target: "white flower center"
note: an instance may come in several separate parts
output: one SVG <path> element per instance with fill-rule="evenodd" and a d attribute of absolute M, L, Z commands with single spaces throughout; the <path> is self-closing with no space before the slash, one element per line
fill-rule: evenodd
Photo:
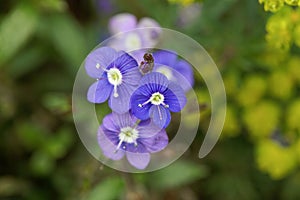
<path fill-rule="evenodd" d="M 161 105 L 161 104 L 166 107 L 170 107 L 168 105 L 164 103 L 165 98 L 164 95 L 158 92 L 154 92 L 156 93 L 153 93 L 151 97 L 145 102 L 141 104 L 137 105 L 140 107 L 144 107 L 143 106 L 149 103 L 152 103 L 154 105 Z"/>
<path fill-rule="evenodd" d="M 166 76 L 168 80 L 172 80 L 173 79 L 173 75 L 171 70 L 166 66 L 163 66 L 159 67 L 156 71 L 160 73 L 161 73 Z"/>
<path fill-rule="evenodd" d="M 113 85 L 114 87 L 114 97 L 118 97 L 119 96 L 117 92 L 117 86 L 121 84 L 122 82 L 122 75 L 119 69 L 115 68 L 110 68 L 112 69 L 107 70 L 107 75 L 109 83 Z"/>
<path fill-rule="evenodd" d="M 164 95 L 163 95 L 158 92 L 157 92 L 153 94 L 152 95 L 150 99 L 152 100 L 150 102 L 155 105 L 159 105 L 163 103 L 164 101 Z"/>
<path fill-rule="evenodd" d="M 126 35 L 125 41 L 124 43 L 126 48 L 129 49 L 138 49 L 140 48 L 142 44 L 140 36 L 136 33 L 130 33 Z"/>
<path fill-rule="evenodd" d="M 137 130 L 133 128 L 128 126 L 128 127 L 121 128 L 120 132 L 118 136 L 120 141 L 119 142 L 118 147 L 117 145 L 117 150 L 118 150 L 123 142 L 130 143 L 128 144 L 134 143 L 135 146 L 137 146 L 137 142 L 136 140 L 138 139 L 139 135 Z"/>

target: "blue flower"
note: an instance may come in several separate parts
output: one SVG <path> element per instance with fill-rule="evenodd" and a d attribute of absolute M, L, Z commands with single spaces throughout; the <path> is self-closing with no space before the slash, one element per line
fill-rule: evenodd
<path fill-rule="evenodd" d="M 113 49 L 108 47 L 103 47 L 95 50 L 88 55 L 85 62 L 85 67 L 87 74 L 93 78 L 98 79 L 95 83 L 91 85 L 88 91 L 87 98 L 90 102 L 95 103 L 102 103 L 109 99 L 109 105 L 112 110 L 118 113 L 126 113 L 129 109 L 130 96 L 137 87 L 142 76 L 138 69 L 138 65 L 135 59 L 126 53 L 124 52 L 117 52 Z"/>
<path fill-rule="evenodd" d="M 184 92 L 180 86 L 168 80 L 163 74 L 154 72 L 147 74 L 141 79 L 140 84 L 137 90 L 133 93 L 130 102 L 132 114 L 141 120 L 145 120 L 151 118 L 156 125 L 160 127 L 167 127 L 170 122 L 171 118 L 170 111 L 174 112 L 178 112 L 182 110 L 186 103 L 186 98 Z"/>
<path fill-rule="evenodd" d="M 126 155 L 127 159 L 131 165 L 139 169 L 144 169 L 149 164 L 150 160 L 150 153 L 154 153 L 163 150 L 168 144 L 168 137 L 164 129 L 159 128 L 152 123 L 139 123 L 139 120 L 128 113 L 120 114 L 115 113 L 111 113 L 104 118 L 102 124 L 99 128 L 98 133 L 98 141 L 99 145 L 102 150 L 103 154 L 107 157 L 113 160 L 120 160 Z"/>
<path fill-rule="evenodd" d="M 185 92 L 186 92 L 191 89 L 194 83 L 193 71 L 191 65 L 187 62 L 186 61 L 181 59 L 177 59 L 177 54 L 174 52 L 164 50 L 160 50 L 153 53 L 154 63 L 154 67 L 153 71 L 162 73 L 163 74 L 171 81 L 173 81 L 179 83 Z"/>

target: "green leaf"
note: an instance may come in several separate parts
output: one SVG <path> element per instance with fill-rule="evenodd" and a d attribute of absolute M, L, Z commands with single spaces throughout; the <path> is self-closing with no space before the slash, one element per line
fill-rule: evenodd
<path fill-rule="evenodd" d="M 43 98 L 43 105 L 48 109 L 54 113 L 61 114 L 65 113 L 71 110 L 71 106 L 69 101 L 68 96 L 63 93 L 47 93 Z"/>
<path fill-rule="evenodd" d="M 163 189 L 175 187 L 182 185 L 188 184 L 199 179 L 206 177 L 208 173 L 208 171 L 206 167 L 202 165 L 195 164 L 190 162 L 182 161 L 176 161 L 176 162 L 169 166 L 168 167 L 156 172 L 153 172 L 150 177 L 149 181 L 151 186 L 155 188 Z"/>
<path fill-rule="evenodd" d="M 37 14 L 31 9 L 25 6 L 18 6 L 8 15 L 4 19 L 0 25 L 0 66 L 2 65 L 14 56 L 17 52 L 28 40 L 35 30 L 37 22 Z"/>
<path fill-rule="evenodd" d="M 37 176 L 46 176 L 50 174 L 54 169 L 56 164 L 54 159 L 52 158 L 48 155 L 41 151 L 35 151 L 31 158 L 30 159 L 30 167 L 33 174 Z"/>
<path fill-rule="evenodd" d="M 57 134 L 52 136 L 53 137 L 49 138 L 43 147 L 44 152 L 51 157 L 55 159 L 61 158 L 66 155 L 67 152 L 72 144 L 74 139 L 73 137 L 74 135 L 72 131 L 67 127 L 62 127 Z"/>
<path fill-rule="evenodd" d="M 17 59 L 12 60 L 12 61 L 9 68 L 7 69 L 10 75 L 13 77 L 17 78 L 25 75 L 28 73 L 29 73 L 38 67 L 42 65 L 41 64 L 45 59 L 46 58 L 45 53 L 40 47 L 32 47 L 34 48 L 27 49 L 20 52 L 16 57 Z"/>
<path fill-rule="evenodd" d="M 16 126 L 16 131 L 19 139 L 22 141 L 22 145 L 28 150 L 33 150 L 43 145 L 45 140 L 46 136 L 44 133 L 45 131 L 39 126 L 33 123 L 27 122 L 19 122 L 17 128 Z"/>
<path fill-rule="evenodd" d="M 85 38 L 81 29 L 74 19 L 66 15 L 56 15 L 55 16 L 51 16 L 48 20 L 46 19 L 47 24 L 44 30 L 53 44 L 56 51 L 60 54 L 61 58 L 67 63 L 66 67 L 71 74 L 75 74 L 80 66 L 84 60 L 85 55 L 86 57 L 87 50 Z"/>
<path fill-rule="evenodd" d="M 86 200 L 100 200 L 98 199 L 105 200 L 111 200 L 120 199 L 120 195 L 123 191 L 124 187 L 124 183 L 123 182 L 120 178 L 114 177 L 115 178 L 110 178 L 103 181 L 94 187 L 90 193 L 89 194 Z"/>

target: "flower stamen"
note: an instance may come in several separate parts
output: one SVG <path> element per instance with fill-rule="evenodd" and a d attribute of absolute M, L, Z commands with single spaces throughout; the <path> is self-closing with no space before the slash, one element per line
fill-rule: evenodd
<path fill-rule="evenodd" d="M 119 86 L 122 82 L 122 76 L 123 78 L 122 74 L 119 69 L 118 69 L 114 67 L 115 68 L 112 68 L 108 70 L 105 69 L 103 70 L 107 72 L 107 76 L 109 83 L 113 85 L 114 87 L 113 91 L 113 95 L 114 97 L 118 97 L 119 95 L 117 91 L 117 86 Z"/>
<path fill-rule="evenodd" d="M 160 105 L 157 106 L 160 120 L 164 119 L 162 117 L 162 115 L 161 110 L 159 106 Z"/>
<path fill-rule="evenodd" d="M 164 95 L 158 92 L 154 93 L 153 93 L 151 97 L 145 102 L 141 104 L 138 104 L 139 107 L 142 107 L 147 104 L 151 102 L 154 105 L 162 105 L 167 108 L 170 106 L 166 104 L 165 105 L 164 100 L 165 99 Z"/>
<path fill-rule="evenodd" d="M 128 126 L 128 127 L 121 128 L 120 132 L 118 136 L 119 136 L 119 140 L 120 140 L 115 151 L 116 153 L 119 150 L 123 142 L 129 143 L 129 144 L 133 143 L 135 147 L 136 146 L 139 144 L 137 144 L 137 140 L 139 136 L 138 131 L 134 128 Z"/>

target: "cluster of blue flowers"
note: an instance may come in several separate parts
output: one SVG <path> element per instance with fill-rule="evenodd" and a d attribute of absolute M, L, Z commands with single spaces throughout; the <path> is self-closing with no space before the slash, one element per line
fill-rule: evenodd
<path fill-rule="evenodd" d="M 130 164 L 138 169 L 143 169 L 147 167 L 150 161 L 150 153 L 158 152 L 164 149 L 168 144 L 169 140 L 165 129 L 169 124 L 171 120 L 171 112 L 180 112 L 184 107 L 187 101 L 185 94 L 193 85 L 193 72 L 191 67 L 186 61 L 179 59 L 176 53 L 168 51 L 162 50 L 157 51 L 152 54 L 148 53 L 144 54 L 144 61 L 139 64 L 134 57 L 123 51 L 118 51 L 109 47 L 102 47 L 95 50 L 88 55 L 85 62 L 85 68 L 88 75 L 96 80 L 89 88 L 87 94 L 88 101 L 95 103 L 102 103 L 106 101 L 113 112 L 105 117 L 98 130 L 98 143 L 104 155 L 113 160 L 117 160 L 121 159 L 126 155 L 127 159 Z"/>

